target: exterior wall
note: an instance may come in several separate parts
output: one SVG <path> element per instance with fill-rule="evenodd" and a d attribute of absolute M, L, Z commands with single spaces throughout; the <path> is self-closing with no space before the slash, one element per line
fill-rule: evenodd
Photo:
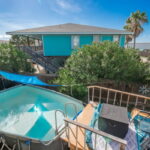
<path fill-rule="evenodd" d="M 92 44 L 93 40 L 93 36 L 91 35 L 80 35 L 80 47 L 84 46 L 82 45 Z"/>
<path fill-rule="evenodd" d="M 43 42 L 44 56 L 67 56 L 71 55 L 72 51 L 72 40 L 71 35 L 43 35 Z M 82 47 L 83 45 L 92 44 L 93 40 L 93 35 L 79 35 L 79 46 Z M 113 35 L 99 35 L 99 41 L 102 42 L 107 40 L 109 41 L 113 41 Z M 119 39 L 119 45 L 122 47 L 124 47 L 125 43 L 125 35 L 121 35 Z"/>
<path fill-rule="evenodd" d="M 44 52 L 44 56 L 69 56 L 71 53 L 71 36 L 69 35 L 44 35 L 43 38 L 43 44 Z"/>
<path fill-rule="evenodd" d="M 125 35 L 121 35 L 119 41 L 119 45 L 122 47 L 126 46 L 125 45 Z"/>
<path fill-rule="evenodd" d="M 113 35 L 102 35 L 100 39 L 100 41 L 103 41 L 101 42 L 108 40 L 109 41 L 113 41 Z"/>

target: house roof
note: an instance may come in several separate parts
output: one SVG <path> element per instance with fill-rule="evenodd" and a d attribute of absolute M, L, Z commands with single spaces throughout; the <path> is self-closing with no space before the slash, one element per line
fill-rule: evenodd
<path fill-rule="evenodd" d="M 24 35 L 47 34 L 132 34 L 132 32 L 128 32 L 124 30 L 122 30 L 112 29 L 99 27 L 86 25 L 77 24 L 69 23 L 65 23 L 67 24 L 62 24 L 49 26 L 34 28 L 27 29 L 14 31 L 10 32 L 7 32 L 7 34 L 14 35 Z"/>

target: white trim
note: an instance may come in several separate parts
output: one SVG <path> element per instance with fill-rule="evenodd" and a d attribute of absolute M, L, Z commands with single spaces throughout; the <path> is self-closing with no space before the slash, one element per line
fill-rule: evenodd
<path fill-rule="evenodd" d="M 113 35 L 113 42 L 119 42 L 120 40 L 120 36 L 118 35 Z"/>
<path fill-rule="evenodd" d="M 91 35 L 99 34 L 112 35 L 116 34 L 119 35 L 129 35 L 127 34 L 132 35 L 133 33 L 132 32 L 120 31 L 121 32 L 117 31 L 119 32 L 6 32 L 6 34 L 13 35 L 25 35 L 23 34 L 28 35 L 33 35 L 31 34 L 35 35 L 38 34 L 47 35 L 51 34 L 54 35 L 58 35 L 56 34 L 60 35 L 64 35 L 68 34 L 71 35 L 69 34 L 74 35 L 72 34 L 76 35 L 83 34 L 84 35 L 88 35 L 86 34 Z"/>
<path fill-rule="evenodd" d="M 80 43 L 80 36 L 78 35 L 72 35 L 71 38 L 71 48 L 74 49 L 79 47 Z"/>
<path fill-rule="evenodd" d="M 100 40 L 100 35 L 93 35 L 93 42 L 99 42 Z"/>
<path fill-rule="evenodd" d="M 42 42 L 43 52 L 44 56 L 46 56 L 45 52 L 44 41 L 43 34 L 42 36 Z"/>

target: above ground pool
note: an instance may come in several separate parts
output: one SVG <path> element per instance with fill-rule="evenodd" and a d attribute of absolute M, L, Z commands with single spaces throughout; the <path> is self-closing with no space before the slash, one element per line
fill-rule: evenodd
<path fill-rule="evenodd" d="M 72 103 L 76 105 L 77 111 L 78 112 L 82 110 L 83 106 L 81 102 L 73 98 L 54 91 L 42 88 L 31 86 L 17 86 L 0 92 L 0 132 L 26 137 L 37 140 L 46 141 L 52 140 L 55 136 L 55 110 L 60 110 L 64 112 L 65 112 L 65 104 L 68 103 Z M 68 106 L 67 104 L 67 113 L 69 118 L 72 119 L 76 114 L 73 105 L 69 104 Z M 63 123 L 64 118 L 62 114 L 58 112 L 57 117 L 58 122 L 58 126 Z"/>

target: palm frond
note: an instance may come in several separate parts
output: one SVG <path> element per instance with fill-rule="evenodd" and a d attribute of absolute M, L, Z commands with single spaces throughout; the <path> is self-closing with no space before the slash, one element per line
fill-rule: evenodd
<path fill-rule="evenodd" d="M 142 33 L 144 29 L 143 28 L 142 26 L 143 24 L 148 22 L 148 17 L 145 12 L 140 12 L 140 10 L 135 11 L 137 12 L 132 12 L 130 16 L 126 21 L 126 26 L 125 24 L 124 29 L 128 31 L 133 32 L 133 36 L 137 37 L 138 35 L 139 37 L 140 33 Z"/>

